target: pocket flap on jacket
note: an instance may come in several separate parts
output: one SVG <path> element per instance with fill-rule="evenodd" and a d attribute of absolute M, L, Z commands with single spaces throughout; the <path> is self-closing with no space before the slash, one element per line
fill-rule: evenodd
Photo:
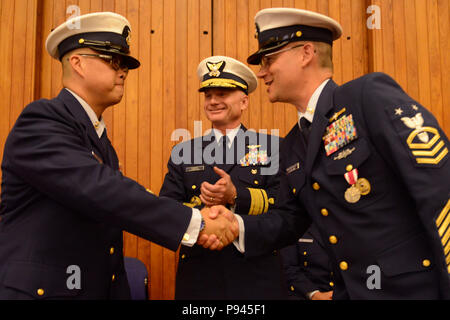
<path fill-rule="evenodd" d="M 368 143 L 362 136 L 356 140 L 348 145 L 340 149 L 334 153 L 326 157 L 326 172 L 331 175 L 344 175 L 347 171 L 347 166 L 350 164 L 354 168 L 359 168 L 362 163 L 369 157 L 371 152 L 369 148 Z"/>
<path fill-rule="evenodd" d="M 378 255 L 377 261 L 382 272 L 387 276 L 393 276 L 410 272 L 414 272 L 427 271 L 433 267 L 433 262 L 431 255 L 431 251 L 427 242 L 427 240 L 424 234 L 420 234 L 401 243 L 393 248 L 386 251 L 379 256 Z"/>
<path fill-rule="evenodd" d="M 7 266 L 2 281 L 4 286 L 21 291 L 37 299 L 53 298 L 58 297 L 71 297 L 79 295 L 82 289 L 69 289 L 67 283 L 68 279 L 72 274 L 67 272 L 67 268 L 54 266 L 38 263 L 22 261 L 12 261 Z"/>

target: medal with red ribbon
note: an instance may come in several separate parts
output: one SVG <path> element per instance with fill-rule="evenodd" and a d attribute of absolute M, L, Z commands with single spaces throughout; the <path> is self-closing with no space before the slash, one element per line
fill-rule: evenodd
<path fill-rule="evenodd" d="M 351 203 L 355 203 L 359 201 L 360 200 L 361 194 L 360 190 L 356 187 L 356 183 L 358 179 L 358 171 L 356 168 L 346 173 L 345 172 L 344 176 L 347 182 L 351 185 L 345 192 L 344 197 L 347 202 Z"/>
<path fill-rule="evenodd" d="M 356 168 L 344 174 L 344 176 L 346 180 L 350 185 L 354 185 L 357 182 L 358 178 L 358 171 Z"/>
<path fill-rule="evenodd" d="M 344 174 L 345 180 L 351 185 L 346 191 L 344 195 L 345 200 L 350 203 L 355 203 L 359 201 L 362 195 L 366 195 L 370 193 L 371 189 L 370 183 L 367 179 L 363 178 L 358 178 L 358 171 L 356 168 Z"/>

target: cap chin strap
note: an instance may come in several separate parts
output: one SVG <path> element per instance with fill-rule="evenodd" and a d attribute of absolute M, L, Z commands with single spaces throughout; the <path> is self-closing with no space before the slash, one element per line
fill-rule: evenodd
<path fill-rule="evenodd" d="M 119 52 L 127 53 L 130 51 L 128 50 L 122 50 L 124 49 L 123 47 L 111 44 L 112 43 L 108 41 L 90 40 L 81 38 L 80 40 L 79 38 L 79 43 L 87 46 L 101 47 L 98 49 L 104 49 L 108 50 L 110 49 L 115 50 Z"/>

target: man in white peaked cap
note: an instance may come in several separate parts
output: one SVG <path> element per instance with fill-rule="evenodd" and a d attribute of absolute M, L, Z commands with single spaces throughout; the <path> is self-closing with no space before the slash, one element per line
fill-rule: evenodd
<path fill-rule="evenodd" d="M 339 23 L 328 17 L 311 11 L 288 8 L 271 8 L 259 11 L 255 17 L 259 49 L 247 59 L 250 64 L 260 64 L 260 70 L 256 75 L 265 83 L 269 101 L 291 103 L 300 113 L 300 119 L 284 139 L 280 152 L 282 177 L 280 191 L 279 207 L 263 217 L 242 216 L 245 228 L 245 252 L 248 258 L 296 241 L 305 230 L 310 218 L 317 225 L 334 266 L 334 280 L 333 299 L 450 299 L 450 178 L 449 141 L 433 115 L 425 108 L 406 94 L 392 78 L 382 73 L 372 73 L 339 86 L 333 81 L 332 44 L 343 33 Z"/>
<path fill-rule="evenodd" d="M 0 213 L 0 299 L 130 299 L 129 285 L 124 267 L 122 229 L 175 251 L 180 244 L 194 246 L 199 234 L 217 233 L 210 245 L 218 250 L 237 236 L 228 220 L 223 216 L 216 222 L 209 219 L 206 213 L 213 209 L 206 208 L 201 211 L 187 207 L 171 199 L 157 197 L 136 182 L 122 175 L 119 169 L 117 156 L 108 138 L 102 115 L 105 109 L 120 102 L 124 92 L 124 85 L 129 70 L 139 67 L 139 61 L 130 55 L 131 26 L 125 18 L 115 13 L 101 12 L 84 15 L 70 20 L 53 30 L 47 38 L 46 47 L 51 56 L 61 61 L 63 68 L 63 88 L 56 98 L 50 100 L 42 99 L 31 103 L 22 112 L 6 141 L 2 166 L 2 183 Z"/>
<path fill-rule="evenodd" d="M 279 101 L 293 104 L 300 113 L 300 119 L 285 138 L 281 150 L 281 169 L 284 173 L 281 209 L 278 214 L 289 212 L 306 216 L 306 211 L 319 229 L 334 265 L 335 285 L 333 299 L 450 299 L 450 241 L 450 163 L 448 151 L 450 145 L 447 137 L 432 114 L 406 94 L 392 78 L 382 73 L 372 73 L 340 86 L 333 81 L 332 44 L 343 33 L 339 23 L 328 17 L 311 11 L 285 8 L 262 9 L 255 17 L 259 50 L 248 58 L 250 64 L 261 64 L 257 76 L 266 83 L 268 96 L 271 102 Z M 247 243 L 259 238 L 261 232 L 248 232 L 254 228 L 245 223 L 246 236 L 246 249 L 250 255 L 255 253 Z"/>
<path fill-rule="evenodd" d="M 166 196 L 200 209 L 206 206 L 223 205 L 240 215 L 265 215 L 276 202 L 280 176 L 277 169 L 270 174 L 264 174 L 264 169 L 278 161 L 279 138 L 249 130 L 241 122 L 241 117 L 249 107 L 249 95 L 257 88 L 257 79 L 252 70 L 240 61 L 227 56 L 214 56 L 203 59 L 198 65 L 197 72 L 200 82 L 200 92 L 204 92 L 204 111 L 213 128 L 201 137 L 181 143 L 174 147 L 168 163 L 168 170 L 159 196 Z M 280 258 L 277 252 L 271 252 L 249 261 L 231 245 L 218 252 L 212 252 L 199 246 L 181 248 L 176 280 L 175 298 L 182 300 L 201 300 L 282 299 L 287 298 L 283 281 Z"/>

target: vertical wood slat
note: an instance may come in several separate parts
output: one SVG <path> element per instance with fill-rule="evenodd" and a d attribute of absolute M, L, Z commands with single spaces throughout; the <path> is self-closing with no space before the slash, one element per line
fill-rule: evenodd
<path fill-rule="evenodd" d="M 450 112 L 449 108 L 450 104 L 450 78 L 448 75 L 450 68 L 450 55 L 448 54 L 450 51 L 450 43 L 448 40 L 448 36 L 450 33 L 450 5 L 448 0 L 438 0 L 438 17 L 439 25 L 438 23 L 440 50 L 440 58 L 441 56 L 440 65 L 441 72 L 442 86 L 441 91 L 443 95 L 442 99 L 443 117 L 441 125 L 443 125 L 447 136 L 450 136 Z"/>
<path fill-rule="evenodd" d="M 176 0 L 168 0 L 164 2 L 164 31 L 163 48 L 164 52 L 163 67 L 163 83 L 164 89 L 163 120 L 164 124 L 163 129 L 163 148 L 162 152 L 163 160 L 163 166 L 161 167 L 160 186 L 163 180 L 163 173 L 165 169 L 167 161 L 170 157 L 171 145 L 170 137 L 172 132 L 176 129 L 177 117 L 177 97 L 179 90 L 176 84 L 176 68 L 177 56 L 176 47 L 180 37 L 177 34 L 177 27 L 179 23 L 176 18 L 179 17 Z M 172 280 L 174 271 L 173 267 L 174 257 L 172 252 L 162 248 L 162 263 L 161 267 L 162 281 L 161 293 L 163 298 L 171 295 L 173 291 L 173 287 L 174 281 L 170 282 Z"/>
<path fill-rule="evenodd" d="M 13 35 L 13 39 L 18 39 L 13 41 L 12 56 L 13 58 L 11 62 L 12 63 L 11 84 L 12 84 L 11 91 L 11 97 L 14 97 L 11 104 L 10 123 L 14 123 L 14 121 L 18 116 L 24 105 L 23 89 L 23 80 L 25 77 L 25 51 L 22 41 L 16 41 L 26 35 L 26 21 L 27 15 L 23 13 L 26 12 L 27 3 L 26 0 L 15 1 L 14 16 L 14 24 L 12 29 Z"/>
<path fill-rule="evenodd" d="M 199 46 L 199 51 L 200 57 L 198 61 L 194 62 L 194 65 L 198 65 L 200 61 L 209 56 L 213 54 L 213 42 L 215 37 L 213 37 L 213 26 L 212 22 L 213 12 L 213 4 L 211 0 L 200 0 L 199 3 L 200 13 L 199 11 L 200 27 L 200 32 L 206 31 L 207 33 L 202 35 Z M 204 104 L 203 96 L 198 95 L 199 101 L 199 111 L 200 115 L 198 119 L 200 119 L 202 124 L 203 124 L 201 133 L 200 131 L 200 135 L 204 133 L 204 131 L 210 127 L 206 125 L 208 120 L 203 110 L 203 102 Z M 195 81 L 191 82 L 195 88 L 198 88 L 199 82 L 195 74 Z M 214 30 L 214 34 L 216 33 Z"/>
<path fill-rule="evenodd" d="M 37 0 L 16 0 L 18 1 L 0 2 L 0 26 L 4 31 L 0 36 L 0 40 L 2 44 L 0 51 L 0 94 L 2 98 L 0 122 L 0 159 L 3 159 L 3 147 L 9 132 L 21 112 L 26 105 L 34 100 L 35 92 L 36 60 L 36 56 L 37 48 L 36 43 L 38 26 L 37 28 L 38 3 Z"/>
<path fill-rule="evenodd" d="M 150 124 L 151 130 L 151 144 L 150 144 L 152 156 L 150 160 L 151 172 L 150 189 L 154 190 L 160 187 L 161 183 L 160 171 L 163 166 L 162 148 L 163 134 L 163 107 L 165 103 L 163 91 L 163 75 L 164 71 L 163 64 L 164 51 L 162 45 L 165 35 L 163 27 L 164 25 L 164 1 L 152 0 L 151 5 L 151 30 L 155 31 L 151 34 L 151 38 L 150 42 L 151 46 L 150 63 L 151 67 L 150 94 L 151 98 L 150 105 L 151 106 L 150 113 L 151 120 Z M 150 285 L 150 297 L 153 299 L 162 299 L 162 278 L 163 274 L 162 265 L 162 248 L 151 242 L 150 271 L 149 283 Z"/>
<path fill-rule="evenodd" d="M 151 121 L 150 116 L 151 114 L 149 102 L 151 98 L 151 93 L 149 89 L 151 78 L 151 67 L 150 63 L 151 51 L 151 18 L 151 1 L 140 1 L 138 10 L 139 14 L 139 24 L 140 30 L 138 38 L 135 34 L 134 40 L 138 39 L 139 49 L 132 52 L 136 54 L 143 63 L 138 70 L 138 125 L 138 180 L 143 186 L 150 187 L 151 168 L 150 166 L 152 153 L 151 152 Z M 145 239 L 137 238 L 137 258 L 143 262 L 147 266 L 147 270 L 151 270 L 150 266 L 151 262 L 151 243 Z M 126 249 L 124 253 L 128 256 L 132 255 Z M 124 232 L 124 239 L 128 235 Z M 150 298 L 150 288 L 148 291 Z"/>
<path fill-rule="evenodd" d="M 12 32 L 0 32 L 0 42 L 3 44 L 0 51 L 0 94 L 2 98 L 2 115 L 0 118 L 0 137 L 1 149 L 0 154 L 3 159 L 3 147 L 10 129 L 11 123 L 10 119 L 11 109 L 11 87 L 12 83 L 11 78 L 12 62 L 12 50 L 14 41 Z M 15 3 L 11 1 L 2 1 L 0 4 L 0 26 L 1 30 L 12 30 L 14 23 L 14 7 Z"/>
<path fill-rule="evenodd" d="M 258 106 L 260 106 L 261 100 L 265 93 L 264 91 L 264 85 L 263 81 L 259 80 L 257 89 L 249 96 L 249 107 L 247 121 L 243 123 L 249 128 L 257 129 L 261 127 L 261 116 L 262 108 Z M 259 1 L 249 1 L 248 6 L 248 30 L 247 34 L 248 36 L 248 50 L 247 54 L 252 54 L 258 50 L 258 44 L 255 38 L 256 28 L 254 22 L 254 17 L 260 9 Z M 256 75 L 260 67 L 251 65 L 249 66 Z M 245 57 L 244 58 L 244 62 L 246 62 Z"/>
<path fill-rule="evenodd" d="M 138 165 L 140 161 L 138 154 L 139 145 L 138 144 L 138 104 L 139 100 L 138 95 L 138 85 L 140 73 L 138 70 L 131 70 L 128 74 L 126 81 L 127 90 L 122 102 L 124 105 L 119 107 L 125 110 L 125 144 L 124 165 L 126 176 L 134 180 L 138 181 Z M 132 27 L 131 42 L 132 40 L 132 54 L 136 55 L 140 49 L 139 36 L 141 30 L 138 17 L 139 0 L 127 0 L 122 10 L 124 10 L 122 15 L 126 17 Z M 138 253 L 138 237 L 128 233 L 124 233 L 124 251 L 127 256 L 137 257 Z M 113 110 L 115 112 L 117 110 L 115 106 Z"/>

